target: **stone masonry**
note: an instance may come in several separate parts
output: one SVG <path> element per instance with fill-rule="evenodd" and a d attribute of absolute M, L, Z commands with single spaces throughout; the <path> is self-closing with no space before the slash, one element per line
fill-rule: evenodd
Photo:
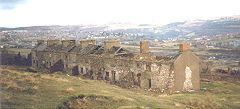
<path fill-rule="evenodd" d="M 47 40 L 47 45 L 43 40 L 39 40 L 37 46 L 32 49 L 32 66 L 38 70 L 50 73 L 53 73 L 59 71 L 65 72 L 75 76 L 81 76 L 86 77 L 91 79 L 102 80 L 126 88 L 138 87 L 143 89 L 147 89 L 156 90 L 163 92 L 185 91 L 194 90 L 200 90 L 200 85 L 199 66 L 200 62 L 197 56 L 193 54 L 190 50 L 190 44 L 186 43 L 184 44 L 180 44 L 180 48 L 179 53 L 175 56 L 171 56 L 155 55 L 149 51 L 149 41 L 144 41 L 140 42 L 140 54 L 130 52 L 126 49 L 121 47 L 120 40 L 115 40 L 105 41 L 103 45 L 96 45 L 94 40 L 81 40 L 80 44 L 76 44 L 74 40 L 64 40 L 60 42 L 59 40 Z"/>

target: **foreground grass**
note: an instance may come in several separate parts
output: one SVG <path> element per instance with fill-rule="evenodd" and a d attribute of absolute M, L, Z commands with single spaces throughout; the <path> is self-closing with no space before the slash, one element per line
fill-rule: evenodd
<path fill-rule="evenodd" d="M 0 76 L 1 92 L 0 90 L 1 106 L 3 108 L 75 108 L 79 107 L 98 108 L 144 108 L 148 107 L 155 108 L 233 108 L 240 109 L 240 87 L 231 83 L 226 82 L 222 81 L 218 81 L 210 83 L 204 82 L 201 83 L 201 87 L 207 90 L 203 92 L 198 91 L 189 93 L 181 93 L 169 95 L 161 95 L 154 93 L 144 91 L 137 89 L 124 89 L 114 85 L 111 85 L 102 81 L 83 79 L 79 77 L 61 75 L 59 74 L 43 74 L 26 72 L 26 67 L 8 66 L 0 66 Z"/>

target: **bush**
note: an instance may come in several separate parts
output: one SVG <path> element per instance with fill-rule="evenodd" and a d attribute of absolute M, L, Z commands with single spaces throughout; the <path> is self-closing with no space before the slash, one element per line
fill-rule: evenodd
<path fill-rule="evenodd" d="M 32 95 L 36 93 L 36 90 L 35 90 L 31 88 L 28 88 L 22 91 L 25 93 L 30 94 Z"/>

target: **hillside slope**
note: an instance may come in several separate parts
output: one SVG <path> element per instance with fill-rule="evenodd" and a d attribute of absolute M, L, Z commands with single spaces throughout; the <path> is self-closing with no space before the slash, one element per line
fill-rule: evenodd
<path fill-rule="evenodd" d="M 211 82 L 202 82 L 201 87 L 206 89 L 206 91 L 199 91 L 187 93 L 180 93 L 169 95 L 161 95 L 154 93 L 137 89 L 124 89 L 114 85 L 112 85 L 103 81 L 99 81 L 79 78 L 81 77 L 68 76 L 60 74 L 44 74 L 27 72 L 26 67 L 8 66 L 0 66 L 0 75 L 1 77 L 0 82 L 1 86 L 0 99 L 2 108 L 74 108 L 78 107 L 99 108 L 144 108 L 148 107 L 155 108 L 236 108 L 240 108 L 240 87 L 231 83 L 226 82 L 222 81 Z"/>

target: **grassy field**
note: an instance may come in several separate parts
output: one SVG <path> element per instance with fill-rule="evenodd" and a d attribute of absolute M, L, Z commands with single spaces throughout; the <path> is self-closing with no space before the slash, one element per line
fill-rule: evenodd
<path fill-rule="evenodd" d="M 124 89 L 114 85 L 101 81 L 85 79 L 79 78 L 81 77 L 67 76 L 59 73 L 55 74 L 44 74 L 27 72 L 26 67 L 8 66 L 0 66 L 0 72 L 1 80 L 0 78 L 1 89 L 0 93 L 1 103 L 1 108 L 81 108 L 127 108 L 148 108 L 146 107 L 155 108 L 180 108 L 178 109 L 187 108 L 209 108 L 213 109 L 222 108 L 222 109 L 231 108 L 240 109 L 240 86 L 224 81 L 205 82 L 201 82 L 201 88 L 206 88 L 206 91 L 198 91 L 187 93 L 178 93 L 170 95 L 162 95 L 138 89 Z"/>

